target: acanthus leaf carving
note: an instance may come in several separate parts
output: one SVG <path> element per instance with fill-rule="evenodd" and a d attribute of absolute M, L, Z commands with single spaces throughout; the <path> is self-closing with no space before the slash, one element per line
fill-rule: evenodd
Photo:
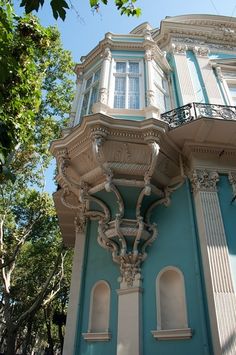
<path fill-rule="evenodd" d="M 194 170 L 190 176 L 190 180 L 192 184 L 192 188 L 194 193 L 195 193 L 199 191 L 204 191 L 213 192 L 217 191 L 217 183 L 219 180 L 219 176 L 217 172 L 215 171 L 210 171 L 198 169 Z"/>

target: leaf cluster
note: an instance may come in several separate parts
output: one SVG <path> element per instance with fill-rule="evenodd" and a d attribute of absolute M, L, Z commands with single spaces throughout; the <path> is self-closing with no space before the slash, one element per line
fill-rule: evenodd
<path fill-rule="evenodd" d="M 7 178 L 11 178 L 10 173 L 15 174 L 30 163 L 30 173 L 36 168 L 39 160 L 43 161 L 45 166 L 48 164 L 48 146 L 50 141 L 58 136 L 62 122 L 68 116 L 73 95 L 73 83 L 71 79 L 73 71 L 73 64 L 70 53 L 62 48 L 58 31 L 54 27 L 45 28 L 41 26 L 37 18 L 30 15 L 23 17 L 15 16 L 12 6 L 8 3 L 0 8 L 0 136 L 0 183 L 4 182 Z"/>
<path fill-rule="evenodd" d="M 135 4 L 138 0 L 114 0 L 115 5 L 122 15 L 124 14 L 128 16 L 137 16 L 137 17 L 141 15 L 141 9 L 136 7 Z M 68 3 L 64 0 L 51 0 L 50 4 L 52 9 L 53 15 L 56 20 L 59 17 L 64 21 L 66 17 L 66 12 L 69 7 Z M 20 6 L 24 7 L 27 14 L 31 13 L 33 10 L 38 11 L 40 7 L 44 6 L 44 0 L 22 0 L 22 1 Z M 100 7 L 101 3 L 105 5 L 108 5 L 108 0 L 89 0 L 90 6 L 93 10 L 98 11 Z"/>

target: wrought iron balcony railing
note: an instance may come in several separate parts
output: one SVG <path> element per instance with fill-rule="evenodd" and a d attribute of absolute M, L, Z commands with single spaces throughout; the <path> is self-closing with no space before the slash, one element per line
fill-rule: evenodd
<path fill-rule="evenodd" d="M 236 106 L 230 106 L 210 104 L 200 103 L 191 103 L 164 113 L 161 116 L 162 120 L 168 123 L 172 129 L 181 125 L 200 118 L 213 118 L 231 120 L 236 120 Z"/>

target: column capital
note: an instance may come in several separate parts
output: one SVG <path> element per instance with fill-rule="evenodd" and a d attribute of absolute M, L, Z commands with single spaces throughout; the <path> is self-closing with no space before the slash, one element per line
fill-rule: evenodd
<path fill-rule="evenodd" d="M 197 46 L 193 47 L 193 52 L 197 55 L 203 57 L 208 57 L 209 51 L 210 50 L 206 47 L 202 47 Z"/>
<path fill-rule="evenodd" d="M 109 47 L 106 47 L 103 52 L 102 56 L 104 59 L 105 60 L 111 61 L 112 57 L 111 51 Z"/>
<path fill-rule="evenodd" d="M 217 183 L 219 180 L 219 176 L 217 172 L 215 171 L 211 171 L 196 169 L 197 170 L 193 170 L 189 177 L 192 184 L 192 188 L 194 193 L 201 191 L 216 192 L 217 190 Z"/>
<path fill-rule="evenodd" d="M 172 53 L 177 54 L 185 54 L 188 49 L 188 46 L 185 44 L 177 44 L 173 43 L 172 46 Z"/>

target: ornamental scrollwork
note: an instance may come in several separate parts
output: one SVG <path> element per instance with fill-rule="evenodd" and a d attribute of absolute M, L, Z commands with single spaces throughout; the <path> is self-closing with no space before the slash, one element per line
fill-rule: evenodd
<path fill-rule="evenodd" d="M 194 193 L 201 191 L 214 192 L 218 191 L 217 190 L 217 183 L 219 180 L 219 176 L 217 172 L 216 171 L 212 171 L 202 170 L 196 169 L 198 170 L 194 170 L 190 176 L 190 180 L 192 184 L 192 188 Z"/>

